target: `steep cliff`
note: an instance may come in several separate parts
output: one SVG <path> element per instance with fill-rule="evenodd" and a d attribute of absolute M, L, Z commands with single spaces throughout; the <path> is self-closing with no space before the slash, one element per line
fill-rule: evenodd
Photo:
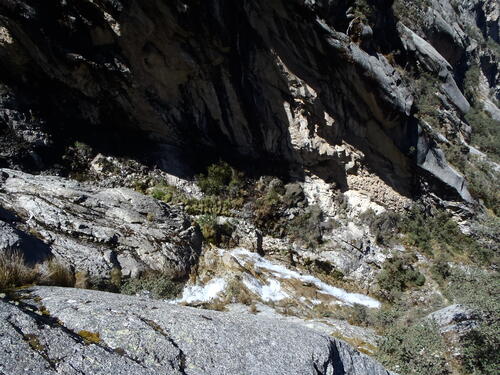
<path fill-rule="evenodd" d="M 408 197 L 421 191 L 416 177 L 423 174 L 439 182 L 436 189 L 443 195 L 471 201 L 461 176 L 449 167 L 433 136 L 433 132 L 419 114 L 408 72 L 419 72 L 419 65 L 436 77 L 444 119 L 467 141 L 469 129 L 463 117 L 470 107 L 454 79 L 464 74 L 451 68 L 456 61 L 441 49 L 442 55 L 431 45 L 396 20 L 389 2 L 370 2 L 367 17 L 343 1 L 246 1 L 174 2 L 102 1 L 24 2 L 2 1 L 2 97 L 5 134 L 16 134 L 19 152 L 14 158 L 24 157 L 36 170 L 57 163 L 63 147 L 76 139 L 84 140 L 100 149 L 131 154 L 144 151 L 135 140 L 153 141 L 159 149 L 149 158 L 168 169 L 171 157 L 162 144 L 181 148 L 183 160 L 191 158 L 193 166 L 206 157 L 248 161 L 273 160 L 303 175 L 305 169 L 327 181 L 336 181 L 344 191 L 347 187 L 344 155 L 337 148 L 347 143 L 366 154 L 366 165 L 394 189 Z M 490 74 L 489 87 L 496 86 L 497 74 Z M 460 43 L 467 44 L 471 39 L 462 32 Z M 459 32 L 464 23 L 454 22 Z M 440 49 L 439 40 L 431 41 Z"/>

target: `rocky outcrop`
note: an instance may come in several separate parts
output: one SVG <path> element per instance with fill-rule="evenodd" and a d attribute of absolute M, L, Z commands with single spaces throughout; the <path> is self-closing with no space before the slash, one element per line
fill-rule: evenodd
<path fill-rule="evenodd" d="M 184 276 L 189 273 L 191 265 L 195 264 L 201 249 L 201 236 L 198 230 L 181 210 L 167 205 L 129 189 L 110 188 L 104 189 L 57 177 L 36 176 L 5 169 L 0 171 L 0 205 L 10 212 L 10 221 L 20 229 L 15 229 L 4 222 L 1 227 L 1 248 L 16 248 L 24 252 L 28 260 L 33 258 L 34 248 L 27 240 L 21 241 L 21 238 L 31 238 L 31 243 L 36 242 L 46 253 L 38 252 L 37 257 L 53 255 L 64 263 L 79 271 L 87 271 L 92 277 L 107 278 L 112 268 L 119 267 L 125 277 L 134 276 L 146 269 L 164 270 L 172 273 L 172 276 Z M 11 215 L 17 215 L 17 219 Z"/>
<path fill-rule="evenodd" d="M 36 288 L 21 293 L 19 301 L 0 300 L 0 324 L 2 332 L 0 336 L 0 371 L 14 375 L 27 373 L 48 374 L 64 373 L 69 374 L 155 374 L 159 372 L 174 374 L 301 374 L 389 375 L 388 371 L 375 361 L 353 349 L 343 342 L 300 326 L 263 318 L 180 307 L 164 302 L 101 292 L 60 288 Z"/>
<path fill-rule="evenodd" d="M 464 305 L 454 304 L 434 312 L 427 317 L 436 323 L 443 334 L 451 332 L 459 336 L 463 335 L 470 330 L 478 326 L 478 313 Z"/>
<path fill-rule="evenodd" d="M 443 337 L 449 348 L 450 353 L 456 358 L 460 360 L 464 352 L 465 347 L 464 342 L 469 334 L 480 327 L 482 320 L 481 314 L 468 306 L 459 304 L 453 304 L 429 314 L 426 319 L 433 322 L 438 328 L 440 333 Z"/>
<path fill-rule="evenodd" d="M 98 149 L 118 151 L 117 144 L 126 142 L 130 154 L 143 141 L 155 141 L 156 153 L 146 152 L 159 165 L 170 158 L 158 145 L 164 144 L 183 149 L 187 160 L 207 161 L 206 154 L 236 160 L 273 160 L 289 167 L 300 177 L 312 171 L 326 181 L 337 181 L 343 190 L 347 189 L 344 161 L 335 148 L 344 143 L 364 152 L 371 169 L 388 184 L 408 197 L 418 189 L 416 176 L 423 170 L 455 194 L 451 197 L 470 201 L 461 177 L 441 179 L 451 171 L 443 159 L 428 169 L 427 155 L 437 155 L 437 144 L 420 142 L 423 134 L 414 116 L 414 98 L 394 62 L 388 59 L 388 49 L 399 49 L 401 43 L 390 8 L 381 3 L 374 9 L 381 21 L 374 29 L 358 20 L 348 21 L 344 2 L 293 1 L 185 2 L 96 1 L 76 0 L 40 5 L 37 1 L 26 0 L 19 2 L 5 1 L 1 3 L 2 60 L 3 134 L 13 134 L 3 140 L 15 139 L 34 169 L 55 162 L 54 154 L 62 153 L 69 140 L 84 139 Z M 443 83 L 452 101 L 463 111 L 469 106 L 451 79 Z M 379 46 L 381 32 L 393 36 Z M 11 165 L 13 155 L 3 155 L 4 164 Z"/>

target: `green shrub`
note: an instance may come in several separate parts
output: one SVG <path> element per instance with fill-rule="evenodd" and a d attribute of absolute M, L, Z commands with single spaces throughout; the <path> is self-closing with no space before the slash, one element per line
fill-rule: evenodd
<path fill-rule="evenodd" d="M 220 224 L 217 221 L 217 217 L 213 215 L 205 215 L 197 218 L 197 222 L 200 227 L 203 237 L 205 242 L 213 244 L 217 246 L 226 245 L 230 243 L 231 238 L 234 228 L 231 224 L 227 222 Z"/>
<path fill-rule="evenodd" d="M 447 364 L 445 357 L 446 348 L 442 338 L 436 326 L 429 322 L 420 322 L 410 326 L 397 326 L 390 328 L 381 340 L 377 356 L 380 361 L 387 367 L 397 372 L 402 375 L 446 375 L 451 373 Z"/>
<path fill-rule="evenodd" d="M 304 245 L 309 248 L 314 248 L 320 245 L 322 240 L 321 224 L 323 216 L 323 213 L 319 207 L 315 206 L 309 206 L 302 214 L 298 215 L 287 223 L 285 229 L 285 234 L 294 240 L 301 242 Z"/>
<path fill-rule="evenodd" d="M 413 267 L 413 264 L 416 260 L 416 258 L 408 255 L 404 256 L 397 256 L 387 259 L 384 263 L 381 271 L 377 276 L 377 282 L 381 291 L 380 295 L 390 301 L 397 299 L 402 292 L 409 288 L 421 286 L 425 283 L 425 276 Z"/>
<path fill-rule="evenodd" d="M 500 121 L 495 120 L 481 109 L 474 107 L 472 107 L 466 115 L 465 118 L 472 128 L 471 140 L 471 144 L 479 148 L 479 149 L 487 154 L 497 162 L 500 162 L 500 151 L 498 146 L 500 143 Z"/>
<path fill-rule="evenodd" d="M 447 260 L 445 256 L 439 256 L 433 263 L 430 269 L 434 279 L 440 283 L 444 282 L 451 274 L 451 270 Z"/>
<path fill-rule="evenodd" d="M 371 323 L 371 318 L 369 314 L 368 309 L 366 306 L 358 304 L 354 304 L 349 319 L 349 323 L 358 326 L 369 326 Z"/>
<path fill-rule="evenodd" d="M 316 247 L 321 243 L 322 233 L 321 224 L 323 217 L 323 213 L 319 207 L 315 206 L 307 206 L 307 202 L 301 186 L 297 183 L 289 184 L 284 187 L 282 183 L 275 180 L 262 194 L 254 203 L 254 220 L 255 224 L 264 234 L 279 237 L 287 236 L 291 239 L 295 241 L 301 242 L 301 244 L 310 248 Z M 286 211 L 294 208 L 294 216 L 290 217 Z"/>
<path fill-rule="evenodd" d="M 121 289 L 121 293 L 125 294 L 134 295 L 142 291 L 147 291 L 151 293 L 154 298 L 160 298 L 169 299 L 177 297 L 181 292 L 184 284 L 174 279 L 164 272 L 158 271 L 149 271 L 137 278 L 131 279 L 122 284 Z"/>
<path fill-rule="evenodd" d="M 498 315 L 496 321 L 487 324 L 483 323 L 476 329 L 471 330 L 462 338 L 461 343 L 463 347 L 461 358 L 462 365 L 465 374 L 484 375 L 496 375 L 500 373 L 500 342 L 499 338 L 500 334 L 500 325 Z"/>
<path fill-rule="evenodd" d="M 263 230 L 264 234 L 271 234 L 277 232 L 277 224 L 281 216 L 282 206 L 280 194 L 273 189 L 271 189 L 255 201 L 254 218 L 256 225 Z"/>
<path fill-rule="evenodd" d="M 196 176 L 197 183 L 203 193 L 210 195 L 223 195 L 231 192 L 236 194 L 239 187 L 242 185 L 241 176 L 238 172 L 225 162 L 219 162 L 219 163 L 211 165 L 207 168 L 207 173 Z"/>

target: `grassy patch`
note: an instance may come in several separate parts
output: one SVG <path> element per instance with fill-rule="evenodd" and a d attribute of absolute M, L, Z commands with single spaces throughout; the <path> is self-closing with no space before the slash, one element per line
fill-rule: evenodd
<path fill-rule="evenodd" d="M 53 258 L 47 261 L 39 268 L 42 270 L 39 279 L 39 284 L 55 285 L 65 287 L 73 287 L 75 284 L 75 275 L 69 268 Z"/>

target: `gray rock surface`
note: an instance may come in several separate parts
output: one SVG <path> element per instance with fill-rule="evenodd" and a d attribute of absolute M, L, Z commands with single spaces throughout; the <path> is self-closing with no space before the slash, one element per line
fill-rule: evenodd
<path fill-rule="evenodd" d="M 19 235 L 13 227 L 6 223 L 0 220 L 0 252 L 9 251 L 13 251 L 18 250 L 20 246 L 21 239 Z"/>
<path fill-rule="evenodd" d="M 4 252 L 18 253 L 24 256 L 25 261 L 29 264 L 33 264 L 41 262 L 46 259 L 52 254 L 49 246 L 38 238 L 28 233 L 26 233 L 17 229 L 12 225 L 0 219 L 0 254 Z"/>
<path fill-rule="evenodd" d="M 300 326 L 263 318 L 180 307 L 164 302 L 101 292 L 73 289 L 40 287 L 29 291 L 19 302 L 0 301 L 0 372 L 13 375 L 30 373 L 45 374 L 155 374 L 159 373 L 180 374 L 288 374 L 390 375 L 380 364 L 355 350 L 343 342 Z M 92 342 L 85 342 L 82 337 L 92 338 L 87 332 L 94 333 Z"/>
<path fill-rule="evenodd" d="M 478 327 L 478 314 L 473 310 L 464 305 L 454 304 L 434 312 L 427 317 L 436 323 L 443 334 L 451 332 L 460 336 L 472 329 Z"/>
<path fill-rule="evenodd" d="M 51 253 L 65 263 L 72 265 L 76 270 L 87 271 L 92 277 L 107 278 L 111 269 L 116 266 L 121 267 L 123 276 L 135 276 L 143 269 L 164 269 L 180 276 L 186 275 L 196 261 L 201 249 L 201 236 L 198 230 L 180 209 L 171 207 L 152 198 L 128 189 L 102 189 L 57 177 L 37 176 L 11 170 L 0 170 L 3 179 L 0 185 L 0 206 L 18 215 L 22 220 L 19 226 L 37 235 L 38 239 L 50 246 Z M 2 231 L 4 238 L 13 231 L 4 225 Z M 12 240 L 5 239 L 5 243 L 16 243 L 11 234 Z"/>

